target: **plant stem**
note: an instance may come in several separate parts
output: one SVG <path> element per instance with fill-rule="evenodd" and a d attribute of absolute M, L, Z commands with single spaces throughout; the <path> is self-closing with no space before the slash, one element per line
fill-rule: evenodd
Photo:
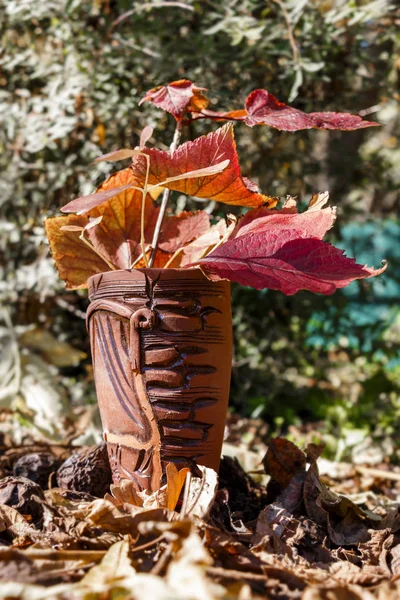
<path fill-rule="evenodd" d="M 145 212 L 147 191 L 150 166 L 150 157 L 145 154 L 143 154 L 146 160 L 146 173 L 144 185 L 142 193 L 141 219 L 141 245 L 145 266 L 149 267 L 146 251 L 145 232 Z"/>
<path fill-rule="evenodd" d="M 84 237 L 84 229 L 79 237 L 82 241 L 94 252 L 109 266 L 111 270 L 116 270 L 117 268 L 110 262 L 100 253 L 96 250 L 94 246 Z"/>
<path fill-rule="evenodd" d="M 166 188 L 163 193 L 160 209 L 157 220 L 155 228 L 151 245 L 152 249 L 151 255 L 149 261 L 149 267 L 152 267 L 154 263 L 157 251 L 159 238 L 163 221 L 164 219 L 166 210 L 171 193 L 170 189 Z M 182 124 L 178 120 L 171 145 L 170 146 L 170 152 L 173 152 L 178 146 L 180 141 L 182 129 Z"/>
<path fill-rule="evenodd" d="M 132 263 L 129 268 L 131 269 L 135 267 L 143 258 L 143 252 L 140 253 L 140 254 Z M 149 244 L 146 248 L 146 254 L 148 253 L 151 248 L 151 247 Z"/>
<path fill-rule="evenodd" d="M 164 266 L 163 268 L 168 268 L 169 266 L 181 252 L 183 252 L 184 247 L 179 247 L 167 262 Z"/>

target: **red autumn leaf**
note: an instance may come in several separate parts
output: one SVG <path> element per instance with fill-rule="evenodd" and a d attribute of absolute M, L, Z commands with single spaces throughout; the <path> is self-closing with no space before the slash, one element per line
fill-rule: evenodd
<path fill-rule="evenodd" d="M 386 265 L 377 270 L 357 264 L 354 259 L 347 258 L 342 251 L 321 240 L 324 232 L 331 226 L 334 216 L 326 211 L 321 219 L 318 212 L 326 201 L 326 196 L 313 204 L 306 213 L 299 214 L 292 212 L 293 206 L 286 207 L 286 213 L 280 214 L 276 211 L 265 211 L 261 216 L 259 210 L 251 211 L 255 214 L 254 227 L 251 218 L 251 212 L 246 215 L 247 221 L 238 227 L 233 237 L 197 263 L 211 280 L 227 279 L 259 289 L 269 288 L 279 290 L 286 294 L 291 295 L 302 289 L 327 295 L 349 284 L 354 280 L 378 275 L 386 269 Z"/>
<path fill-rule="evenodd" d="M 194 118 L 209 118 L 217 120 L 223 120 L 244 121 L 248 126 L 265 125 L 281 130 L 294 132 L 295 131 L 314 128 L 319 129 L 349 131 L 374 126 L 379 126 L 379 123 L 362 120 L 360 116 L 347 113 L 327 112 L 320 112 L 306 113 L 281 102 L 266 90 L 260 89 L 253 91 L 246 99 L 245 108 L 237 111 L 221 112 L 204 109 L 198 114 L 194 113 Z"/>
<path fill-rule="evenodd" d="M 165 86 L 159 86 L 148 91 L 145 97 L 139 103 L 139 105 L 146 101 L 150 101 L 163 110 L 168 112 L 174 116 L 177 120 L 182 118 L 186 110 L 198 112 L 205 108 L 208 104 L 208 100 L 201 92 L 206 88 L 200 88 L 188 80 L 184 79 L 172 82 Z"/>
<path fill-rule="evenodd" d="M 240 220 L 231 237 L 232 238 L 249 233 L 253 231 L 260 233 L 265 230 L 270 230 L 272 226 L 276 225 L 295 228 L 301 232 L 301 237 L 314 237 L 319 239 L 323 239 L 324 235 L 334 224 L 336 217 L 336 207 L 332 207 L 326 206 L 329 198 L 328 192 L 313 195 L 309 205 L 308 210 L 302 213 L 298 213 L 296 199 L 290 196 L 288 196 L 281 210 L 272 210 L 262 207 L 250 211 Z"/>
<path fill-rule="evenodd" d="M 346 113 L 326 112 L 320 112 L 306 113 L 278 101 L 276 97 L 269 93 L 267 90 L 260 89 L 252 92 L 246 100 L 245 106 L 247 111 L 247 115 L 245 119 L 246 124 L 250 126 L 259 125 L 267 125 L 280 130 L 291 131 L 295 131 L 314 128 L 320 129 L 339 130 L 345 130 L 349 131 L 372 126 L 379 126 L 379 124 L 374 122 L 365 121 L 359 116 Z"/>
<path fill-rule="evenodd" d="M 210 230 L 210 218 L 208 214 L 203 211 L 198 211 L 195 213 L 187 212 L 183 212 L 165 219 L 158 247 L 163 251 L 173 253 L 181 247 L 198 238 Z"/>
<path fill-rule="evenodd" d="M 232 205 L 249 206 L 258 206 L 265 204 L 271 207 L 276 205 L 277 199 L 259 193 L 255 184 L 241 176 L 232 125 L 228 124 L 214 132 L 200 137 L 194 141 L 183 144 L 173 152 L 167 152 L 154 149 L 146 149 L 142 151 L 150 157 L 149 185 L 155 185 L 160 184 L 171 189 L 196 197 L 207 198 Z M 229 164 L 223 171 L 205 177 L 192 177 L 164 183 L 168 178 L 179 177 L 183 174 L 216 165 L 229 160 Z M 143 156 L 133 156 L 132 170 L 139 181 L 143 184 L 146 172 L 146 162 Z"/>

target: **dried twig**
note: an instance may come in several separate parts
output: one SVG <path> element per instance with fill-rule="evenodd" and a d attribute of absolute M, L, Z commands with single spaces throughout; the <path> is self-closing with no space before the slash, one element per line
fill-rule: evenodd
<path fill-rule="evenodd" d="M 160 542 L 164 539 L 165 535 L 164 533 L 162 534 L 156 538 L 146 543 L 139 546 L 133 547 L 131 550 L 132 553 L 136 553 L 147 549 Z"/>
<path fill-rule="evenodd" d="M 356 472 L 362 475 L 367 475 L 381 479 L 396 481 L 400 481 L 400 473 L 396 473 L 392 471 L 388 471 L 381 469 L 374 468 L 368 467 L 356 466 L 355 468 Z"/>
<path fill-rule="evenodd" d="M 296 63 L 299 62 L 300 55 L 299 50 L 297 44 L 295 40 L 294 34 L 289 14 L 282 0 L 273 0 L 281 9 L 285 19 L 287 27 L 288 35 L 289 42 L 293 53 L 293 58 Z"/>
<path fill-rule="evenodd" d="M 194 7 L 188 4 L 182 2 L 165 0 L 167 1 L 149 2 L 140 4 L 140 7 L 132 9 L 120 15 L 117 19 L 112 22 L 111 29 L 121 24 L 125 20 L 136 13 L 148 10 L 159 8 L 179 8 L 187 10 L 194 12 Z"/>
<path fill-rule="evenodd" d="M 151 570 L 150 573 L 154 575 L 161 575 L 166 567 L 171 557 L 172 553 L 172 548 L 173 550 L 172 544 L 169 544 L 161 556 L 161 557 L 155 564 Z"/>

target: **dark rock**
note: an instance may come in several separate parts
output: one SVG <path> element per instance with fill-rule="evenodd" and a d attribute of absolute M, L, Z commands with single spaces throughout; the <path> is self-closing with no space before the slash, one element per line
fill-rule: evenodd
<path fill-rule="evenodd" d="M 56 472 L 60 465 L 60 461 L 50 453 L 31 453 L 20 457 L 14 465 L 13 472 L 16 477 L 24 477 L 38 484 L 44 490 L 48 489 L 49 478 L 51 474 Z"/>
<path fill-rule="evenodd" d="M 112 476 L 107 453 L 106 444 L 103 443 L 95 447 L 83 450 L 72 455 L 62 464 L 57 473 L 57 481 L 59 487 L 75 491 L 87 493 L 97 497 L 102 497 L 109 491 L 112 480 Z"/>
<path fill-rule="evenodd" d="M 14 477 L 6 477 L 0 480 L 0 503 L 11 507 L 15 509 L 21 514 L 25 516 L 31 516 L 34 523 L 38 522 L 41 518 L 43 514 L 43 506 L 45 499 L 42 489 L 35 483 L 28 479 L 21 477 Z"/>

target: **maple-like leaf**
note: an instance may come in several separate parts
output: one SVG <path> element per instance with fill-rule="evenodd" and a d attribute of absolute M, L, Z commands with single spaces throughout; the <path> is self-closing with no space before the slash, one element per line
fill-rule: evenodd
<path fill-rule="evenodd" d="M 45 224 L 53 257 L 61 277 L 66 283 L 68 288 L 86 287 L 86 281 L 91 275 L 110 270 L 111 266 L 117 269 L 129 269 L 142 253 L 140 242 L 140 230 L 142 195 L 140 191 L 131 188 L 128 184 L 137 183 L 130 169 L 124 169 L 110 176 L 98 189 L 99 194 L 121 186 L 124 191 L 88 211 L 85 215 L 70 215 L 46 219 Z M 161 232 L 159 249 L 153 267 L 163 268 L 176 250 L 205 233 L 210 227 L 208 214 L 200 211 L 195 213 L 183 211 L 177 215 L 165 217 Z M 151 197 L 147 194 L 145 208 L 145 244 L 151 243 L 159 211 L 154 205 Z M 85 228 L 84 238 L 93 246 L 93 250 L 78 237 Z M 145 266 L 144 260 L 140 260 L 134 265 L 139 268 Z"/>
<path fill-rule="evenodd" d="M 44 223 L 52 255 L 56 265 L 60 278 L 66 282 L 67 289 L 77 289 L 87 287 L 86 282 L 90 276 L 110 270 L 110 266 L 79 239 L 79 231 L 63 231 L 62 228 L 68 226 L 83 228 L 88 224 L 89 220 L 87 216 L 68 215 L 59 217 L 47 218 Z"/>
<path fill-rule="evenodd" d="M 105 190 L 102 186 L 95 192 L 86 196 L 79 197 L 73 200 L 61 207 L 61 211 L 67 213 L 75 212 L 78 214 L 83 214 L 127 190 L 135 190 L 142 193 L 145 182 L 147 167 L 147 159 L 143 152 L 135 152 L 123 149 L 116 151 L 106 155 L 104 160 L 120 160 L 108 157 L 119 155 L 121 153 L 130 152 L 130 156 L 136 155 L 140 155 L 146 163 L 144 169 L 143 181 L 139 182 L 133 175 L 132 169 L 128 168 L 117 172 L 126 175 L 126 177 L 121 176 L 118 185 L 118 179 L 114 183 L 115 187 L 108 187 Z M 163 187 L 171 187 L 171 184 L 185 179 L 189 180 L 198 179 L 212 176 L 223 171 L 229 164 L 229 160 L 227 159 L 205 167 L 178 173 L 162 182 L 163 186 L 154 185 L 148 188 L 149 195 L 156 198 Z M 122 185 L 120 184 L 122 180 L 127 180 L 128 184 Z"/>
<path fill-rule="evenodd" d="M 183 78 L 182 80 L 175 81 L 163 86 L 159 86 L 148 91 L 145 97 L 139 103 L 139 105 L 146 101 L 150 101 L 163 110 L 168 112 L 174 116 L 177 120 L 181 119 L 186 111 L 193 111 L 198 112 L 205 108 L 208 104 L 208 99 L 201 93 L 206 88 L 199 88 L 192 82 Z"/>
<path fill-rule="evenodd" d="M 259 193 L 256 185 L 241 175 L 232 124 L 227 124 L 216 131 L 181 145 L 173 152 L 162 151 L 155 149 L 146 149 L 142 151 L 150 157 L 149 185 L 161 185 L 185 194 L 201 198 L 206 198 L 232 205 L 247 206 L 258 206 L 265 204 L 273 208 L 277 203 L 277 199 Z M 228 166 L 221 171 L 212 175 L 201 177 L 187 177 L 183 179 L 176 179 L 182 175 L 201 169 L 206 169 L 229 160 Z M 133 173 L 142 184 L 146 173 L 146 162 L 143 156 L 134 156 L 132 164 Z M 171 182 L 167 180 L 177 178 Z"/>
<path fill-rule="evenodd" d="M 386 265 L 377 270 L 357 264 L 354 259 L 347 258 L 343 251 L 332 246 L 321 239 L 328 228 L 332 225 L 334 214 L 322 209 L 327 199 L 326 195 L 321 198 L 313 197 L 313 203 L 305 213 L 299 214 L 293 211 L 293 198 L 282 214 L 277 211 L 264 211 L 262 215 L 259 210 L 252 211 L 255 217 L 253 222 L 251 213 L 247 214 L 244 223 L 239 225 L 232 238 L 197 263 L 211 280 L 226 279 L 259 289 L 269 288 L 279 290 L 286 294 L 291 295 L 303 289 L 327 295 L 349 284 L 354 280 L 378 275 L 386 269 Z M 318 213 L 324 210 L 323 217 Z"/>

